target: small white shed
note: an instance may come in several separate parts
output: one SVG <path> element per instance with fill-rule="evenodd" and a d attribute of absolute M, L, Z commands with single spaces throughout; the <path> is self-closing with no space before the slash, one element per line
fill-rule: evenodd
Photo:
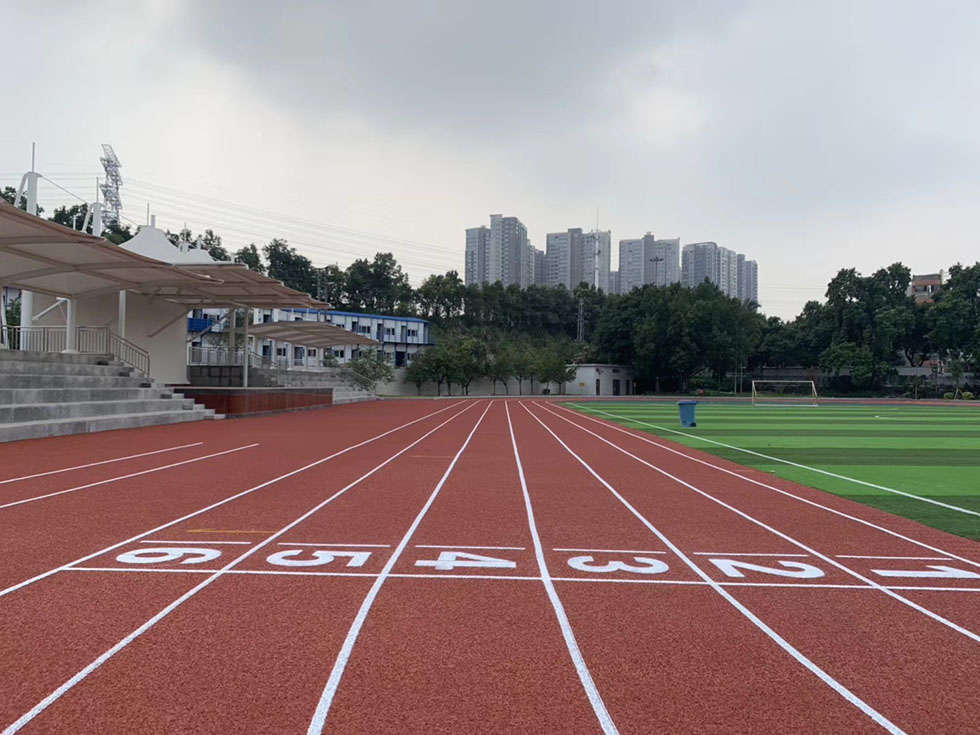
<path fill-rule="evenodd" d="M 627 366 L 612 364 L 581 364 L 576 366 L 576 376 L 565 385 L 565 393 L 569 395 L 608 396 L 632 395 L 634 391 L 633 378 L 631 369 Z"/>

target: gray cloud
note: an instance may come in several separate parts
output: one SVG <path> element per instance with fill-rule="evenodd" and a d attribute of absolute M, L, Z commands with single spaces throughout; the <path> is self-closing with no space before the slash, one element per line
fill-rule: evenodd
<path fill-rule="evenodd" d="M 539 247 L 546 231 L 591 224 L 596 209 L 617 240 L 651 230 L 688 241 L 712 239 L 759 259 L 762 300 L 766 310 L 790 316 L 842 265 L 869 269 L 901 258 L 920 271 L 975 257 L 973 202 L 980 193 L 975 127 L 980 97 L 980 14 L 973 4 L 720 2 L 293 2 L 280 5 L 157 1 L 122 5 L 64 5 L 11 11 L 12 58 L 34 57 L 34 67 L 23 65 L 6 102 L 29 101 L 33 108 L 4 104 L 11 127 L 45 139 L 45 153 L 63 161 L 82 157 L 107 135 L 138 178 L 443 246 L 427 253 L 392 246 L 418 280 L 437 263 L 460 268 L 463 230 L 497 210 L 521 216 Z M 23 136 L 0 137 L 4 158 L 23 160 Z M 173 217 L 198 218 L 174 205 Z M 73 110 L 70 119 L 56 117 L 65 104 Z M 98 86 L 83 82 L 103 70 Z"/>

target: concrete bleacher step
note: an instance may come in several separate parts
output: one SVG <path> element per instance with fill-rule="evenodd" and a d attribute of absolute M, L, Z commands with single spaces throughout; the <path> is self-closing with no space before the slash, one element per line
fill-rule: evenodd
<path fill-rule="evenodd" d="M 11 404 L 54 403 L 71 403 L 91 401 L 113 401 L 141 399 L 145 400 L 152 399 L 173 398 L 174 394 L 171 390 L 157 387 L 111 387 L 18 388 L 0 388 L 0 406 Z"/>
<path fill-rule="evenodd" d="M 0 406 L 0 423 L 9 423 L 29 421 L 84 417 L 92 418 L 106 415 L 166 412 L 177 410 L 192 410 L 196 404 L 191 400 L 157 399 L 144 400 L 117 400 L 74 402 L 19 404 Z"/>
<path fill-rule="evenodd" d="M 38 362 L 68 364 L 88 364 L 93 365 L 120 364 L 112 354 L 68 353 L 34 352 L 0 349 L 0 364 L 10 362 Z"/>
<path fill-rule="evenodd" d="M 198 406 L 191 410 L 182 410 L 165 412 L 118 414 L 94 417 L 83 417 L 0 424 L 0 442 L 120 429 L 189 422 L 216 417 L 212 410 Z"/>
<path fill-rule="evenodd" d="M 40 353 L 0 350 L 0 442 L 61 435 L 220 418 L 214 412 L 134 371 L 131 367 L 114 360 L 111 355 L 88 355 L 53 353 Z"/>
<path fill-rule="evenodd" d="M 103 388 L 122 387 L 135 388 L 152 386 L 152 381 L 148 378 L 139 375 L 117 376 L 95 375 L 61 375 L 49 373 L 41 374 L 20 373 L 12 374 L 4 373 L 0 364 L 0 388 Z"/>
<path fill-rule="evenodd" d="M 133 375 L 133 368 L 118 363 L 98 364 L 82 362 L 60 361 L 12 360 L 8 359 L 0 363 L 0 372 L 7 374 L 75 375 L 103 376 L 119 377 Z"/>

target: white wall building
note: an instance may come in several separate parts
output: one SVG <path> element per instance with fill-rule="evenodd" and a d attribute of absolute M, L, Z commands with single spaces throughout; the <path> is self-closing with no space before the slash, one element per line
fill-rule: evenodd
<path fill-rule="evenodd" d="M 569 395 L 596 395 L 609 396 L 632 395 L 634 391 L 632 371 L 627 366 L 610 364 L 582 364 L 576 366 L 576 374 L 574 379 L 565 385 L 565 393 Z"/>
<path fill-rule="evenodd" d="M 381 342 L 381 349 L 365 346 L 358 347 L 356 337 L 352 337 L 350 345 L 332 347 L 332 355 L 342 364 L 358 356 L 380 351 L 387 362 L 397 367 L 408 365 L 417 353 L 431 342 L 429 321 L 415 317 L 404 317 L 341 311 L 298 308 L 252 309 L 253 324 L 300 321 L 323 322 L 340 327 L 356 335 Z M 321 366 L 325 356 L 316 348 L 269 338 L 256 339 L 255 351 L 264 357 L 285 361 L 290 367 L 313 368 Z M 187 325 L 199 326 L 198 320 L 213 321 L 217 326 L 196 340 L 194 346 L 223 345 L 226 324 L 219 322 L 225 310 L 196 310 Z"/>

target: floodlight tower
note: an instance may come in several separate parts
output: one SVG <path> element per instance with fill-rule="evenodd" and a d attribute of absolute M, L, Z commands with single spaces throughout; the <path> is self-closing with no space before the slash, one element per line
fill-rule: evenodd
<path fill-rule="evenodd" d="M 100 186 L 103 195 L 105 220 L 107 224 L 119 225 L 119 221 L 121 208 L 120 189 L 123 183 L 120 173 L 121 164 L 111 145 L 102 143 L 103 154 L 100 160 L 105 172 L 105 182 Z"/>

